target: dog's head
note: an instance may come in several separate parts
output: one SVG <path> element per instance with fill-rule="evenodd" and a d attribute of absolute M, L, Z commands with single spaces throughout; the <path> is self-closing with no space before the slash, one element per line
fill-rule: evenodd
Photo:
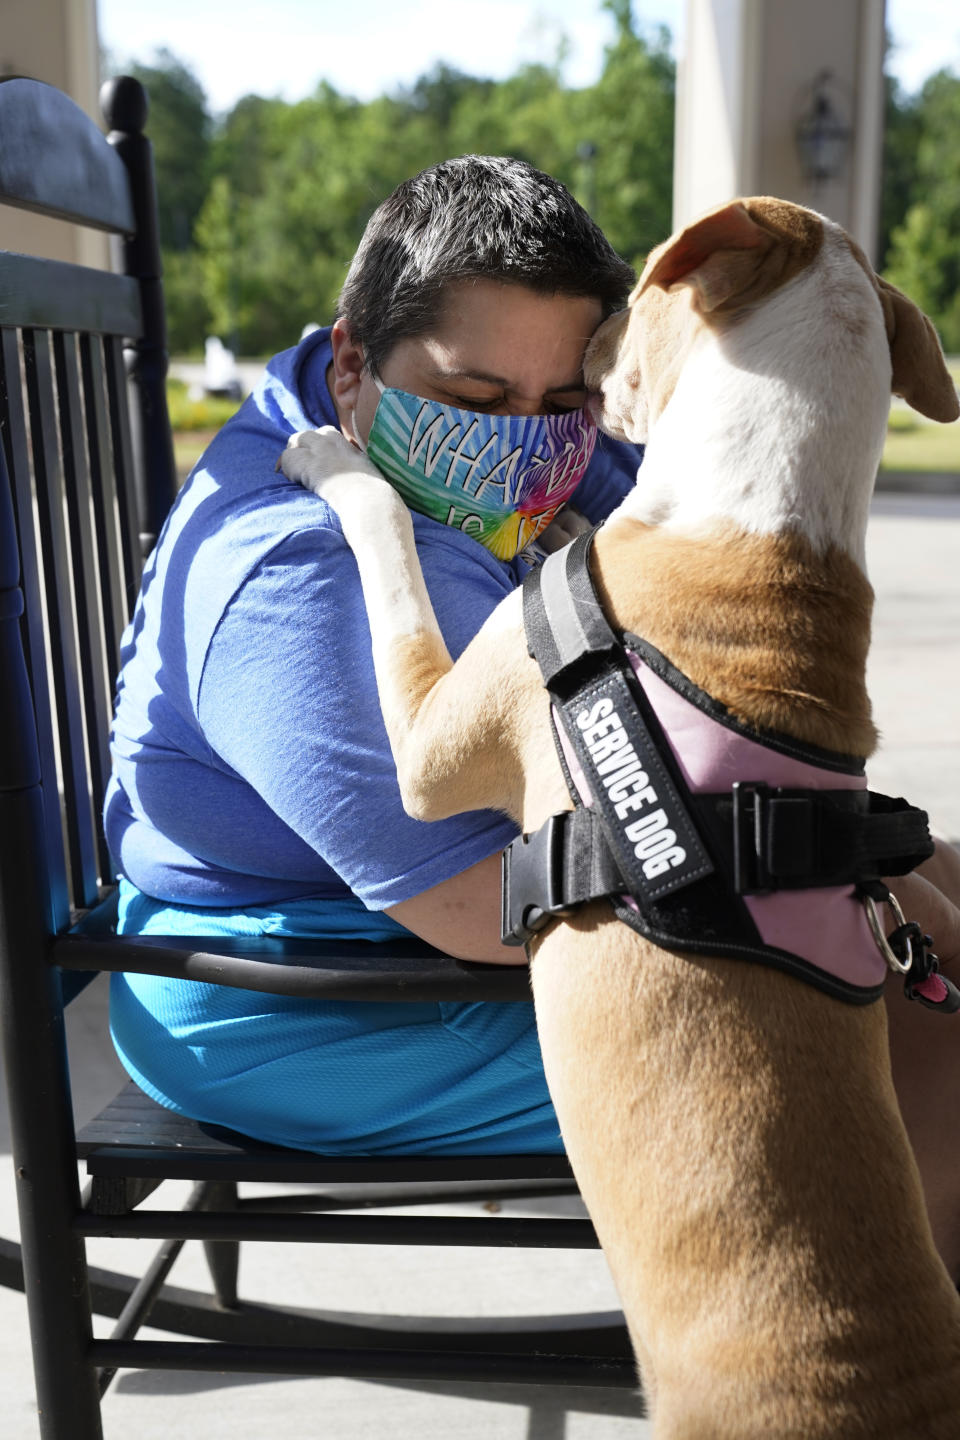
<path fill-rule="evenodd" d="M 777 292 L 831 260 L 831 320 L 855 328 L 858 319 L 855 305 L 844 315 L 837 314 L 837 254 L 850 262 L 850 291 L 862 290 L 865 273 L 881 310 L 890 352 L 891 390 L 928 418 L 948 422 L 960 416 L 960 405 L 932 323 L 905 295 L 876 275 L 862 251 L 838 225 L 811 211 L 786 201 L 763 197 L 735 201 L 716 210 L 671 237 L 652 252 L 625 309 L 600 326 L 586 354 L 586 386 L 600 397 L 593 407 L 600 426 L 619 438 L 642 442 L 671 398 L 683 365 L 704 327 L 717 331 L 737 325 Z"/>

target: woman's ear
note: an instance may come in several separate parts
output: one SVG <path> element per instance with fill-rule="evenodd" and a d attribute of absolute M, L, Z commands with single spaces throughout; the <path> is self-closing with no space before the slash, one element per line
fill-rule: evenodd
<path fill-rule="evenodd" d="M 335 321 L 330 333 L 333 372 L 332 387 L 334 401 L 343 422 L 351 423 L 358 401 L 365 362 L 362 348 L 353 340 L 346 320 L 341 317 Z"/>

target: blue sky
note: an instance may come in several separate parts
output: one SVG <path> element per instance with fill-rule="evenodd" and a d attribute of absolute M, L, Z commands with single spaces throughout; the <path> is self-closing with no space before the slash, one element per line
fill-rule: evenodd
<path fill-rule="evenodd" d="M 440 59 L 468 73 L 499 78 L 511 73 L 523 61 L 554 60 L 561 34 L 570 41 L 565 76 L 570 85 L 590 84 L 597 76 L 604 46 L 612 35 L 612 20 L 595 0 L 398 0 L 188 0 L 98 0 L 101 38 L 116 63 L 150 59 L 155 48 L 167 46 L 196 72 L 215 112 L 229 109 L 242 94 L 257 93 L 296 100 L 311 92 L 322 78 L 342 92 L 366 99 L 412 82 Z M 917 89 L 928 74 L 946 64 L 960 71 L 960 4 L 955 0 L 887 0 L 888 23 L 896 45 L 892 67 L 907 90 Z M 683 0 L 634 0 L 634 13 L 643 26 L 666 24 L 682 47 Z"/>

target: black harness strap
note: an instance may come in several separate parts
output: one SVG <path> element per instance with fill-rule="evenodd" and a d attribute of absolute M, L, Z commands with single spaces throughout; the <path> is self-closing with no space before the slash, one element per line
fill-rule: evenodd
<path fill-rule="evenodd" d="M 866 878 L 906 874 L 929 856 L 931 850 L 926 815 L 903 800 L 864 790 L 812 790 L 771 787 L 759 782 L 736 782 L 730 793 L 697 795 L 693 800 L 702 824 L 726 846 L 732 837 L 734 886 L 739 895 L 762 894 L 777 890 L 819 888 L 856 883 Z"/>
<path fill-rule="evenodd" d="M 591 669 L 599 668 L 605 656 L 612 658 L 620 652 L 620 642 L 605 617 L 589 574 L 588 557 L 594 534 L 590 531 L 581 534 L 568 546 L 550 556 L 544 564 L 528 573 L 523 584 L 523 613 L 529 654 L 538 661 L 545 687 L 552 693 L 558 683 L 564 689 L 579 663 L 586 662 Z"/>
<path fill-rule="evenodd" d="M 566 737 L 589 784 L 599 824 L 594 831 L 603 838 L 628 892 L 638 899 L 657 900 L 713 872 L 714 866 L 690 813 L 689 793 L 668 759 L 669 750 L 657 719 L 624 664 L 623 648 L 605 618 L 589 575 L 588 557 L 592 533 L 588 531 L 525 578 L 523 597 L 529 652 L 537 659 Z M 632 767 L 631 793 L 622 795 L 607 779 Z"/>

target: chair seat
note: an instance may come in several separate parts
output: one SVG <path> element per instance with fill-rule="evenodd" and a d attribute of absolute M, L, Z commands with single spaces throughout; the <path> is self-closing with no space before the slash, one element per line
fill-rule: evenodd
<path fill-rule="evenodd" d="M 565 1181 L 570 1189 L 573 1175 L 565 1155 L 348 1156 L 330 1157 L 264 1143 L 225 1128 L 195 1121 L 157 1104 L 131 1081 L 98 1116 L 77 1132 L 77 1150 L 91 1176 L 128 1176 L 241 1181 L 263 1179 L 266 1165 L 272 1182 L 364 1183 L 541 1180 Z"/>

